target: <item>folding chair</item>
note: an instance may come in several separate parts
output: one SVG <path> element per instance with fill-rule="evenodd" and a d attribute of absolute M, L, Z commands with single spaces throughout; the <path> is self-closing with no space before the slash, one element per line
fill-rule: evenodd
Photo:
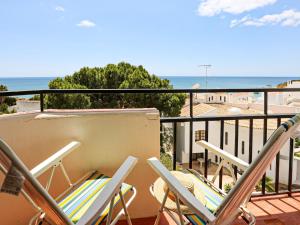
<path fill-rule="evenodd" d="M 115 225 L 121 216 L 125 215 L 128 225 L 132 225 L 130 217 L 127 210 L 128 207 L 135 197 L 136 191 L 134 187 L 128 184 L 123 183 L 126 178 L 137 163 L 137 159 L 130 155 L 126 160 L 111 178 L 108 177 L 96 171 L 92 171 L 85 175 L 76 182 L 72 183 L 62 163 L 64 157 L 74 151 L 81 143 L 73 141 L 38 165 L 30 171 L 8 145 L 4 141 L 0 139 L 0 169 L 6 176 L 2 186 L 1 191 L 17 195 L 21 192 L 24 196 L 39 212 L 31 219 L 30 224 L 42 224 L 44 220 L 48 224 L 60 225 L 65 224 L 71 225 L 100 224 L 105 220 L 107 225 Z M 60 167 L 66 179 L 69 184 L 69 188 L 60 195 L 55 200 L 49 195 L 48 191 L 52 183 L 53 176 L 57 167 Z M 39 176 L 51 168 L 50 176 L 45 188 L 40 183 L 37 179 Z M 113 209 L 120 201 L 122 208 L 116 215 L 112 221 Z M 130 192 L 132 193 L 126 204 L 123 197 Z"/>
<path fill-rule="evenodd" d="M 255 224 L 255 218 L 252 213 L 247 210 L 246 204 L 255 186 L 260 180 L 268 168 L 270 164 L 282 147 L 289 139 L 293 137 L 300 123 L 300 113 L 281 125 L 271 136 L 263 147 L 259 155 L 248 168 L 244 163 L 240 162 L 240 166 L 244 165 L 246 170 L 238 180 L 233 188 L 227 195 L 221 190 L 216 187 L 212 182 L 208 181 L 201 175 L 190 171 L 186 172 L 194 181 L 195 187 L 202 191 L 207 201 L 203 203 L 196 199 L 196 197 L 181 184 L 161 163 L 158 159 L 154 158 L 147 159 L 149 164 L 166 184 L 168 188 L 165 193 L 155 224 L 157 224 L 163 211 L 167 211 L 178 225 L 184 225 L 188 223 L 195 225 L 229 225 L 240 215 L 244 217 L 250 225 Z M 165 206 L 168 196 L 171 191 L 174 195 L 177 206 L 176 210 L 177 218 Z M 193 212 L 184 215 L 181 211 L 180 201 Z M 238 163 L 230 156 L 223 152 L 223 158 L 238 166 Z M 203 142 L 204 146 L 209 149 L 216 149 L 207 143 Z"/>

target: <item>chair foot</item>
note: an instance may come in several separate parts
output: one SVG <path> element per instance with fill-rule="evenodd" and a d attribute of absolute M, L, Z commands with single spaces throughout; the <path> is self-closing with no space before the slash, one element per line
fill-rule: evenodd
<path fill-rule="evenodd" d="M 159 211 L 156 218 L 154 225 L 158 225 L 161 217 L 161 215 L 163 212 L 163 210 L 159 210 Z"/>
<path fill-rule="evenodd" d="M 132 222 L 128 212 L 126 204 L 124 199 L 123 196 L 122 192 L 120 190 L 119 194 L 121 201 L 125 217 L 126 217 L 126 220 L 128 225 L 132 225 Z"/>
<path fill-rule="evenodd" d="M 127 215 L 125 215 L 127 222 L 128 225 L 132 225 L 132 222 L 130 217 L 127 213 Z"/>

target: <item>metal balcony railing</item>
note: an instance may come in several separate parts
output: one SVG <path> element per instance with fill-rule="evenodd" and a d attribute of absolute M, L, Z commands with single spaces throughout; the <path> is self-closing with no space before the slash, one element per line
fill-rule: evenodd
<path fill-rule="evenodd" d="M 0 92 L 0 96 L 40 95 L 40 111 L 43 112 L 45 107 L 44 100 L 45 95 L 52 94 L 130 94 L 155 94 L 178 93 L 184 93 L 188 95 L 189 99 L 189 117 L 161 117 L 160 122 L 161 124 L 168 123 L 173 123 L 173 129 L 174 144 L 173 153 L 173 168 L 176 169 L 176 131 L 177 133 L 176 123 L 181 122 L 189 123 L 189 168 L 192 168 L 193 164 L 192 165 L 193 160 L 192 156 L 193 152 L 193 123 L 198 122 L 205 122 L 205 138 L 208 142 L 209 128 L 209 123 L 213 121 L 218 121 L 220 124 L 220 128 L 219 137 L 221 150 L 224 146 L 224 121 L 228 120 L 235 121 L 234 152 L 238 158 L 239 122 L 241 120 L 249 120 L 249 147 L 248 145 L 249 157 L 248 162 L 252 163 L 253 143 L 253 122 L 258 119 L 263 120 L 263 143 L 267 142 L 268 119 L 276 119 L 278 127 L 281 123 L 281 120 L 287 118 L 294 116 L 294 114 L 285 113 L 275 114 L 268 114 L 268 93 L 273 92 L 300 92 L 300 88 L 284 88 L 280 89 L 276 88 L 247 88 L 245 89 L 54 89 L 38 90 L 12 91 Z M 238 115 L 204 116 L 194 116 L 193 111 L 193 106 L 194 100 L 193 95 L 199 93 L 223 93 L 262 93 L 264 101 L 263 104 L 263 113 L 261 114 Z M 266 193 L 266 176 L 263 176 L 262 181 L 262 188 L 261 195 L 277 194 L 282 193 L 292 194 L 292 193 L 300 190 L 292 189 L 294 145 L 294 141 L 292 138 L 290 141 L 288 165 L 288 189 L 282 192 L 279 187 L 280 155 L 278 154 L 276 158 L 275 191 L 274 193 Z M 208 151 L 205 149 L 204 158 L 204 174 L 206 178 L 208 174 Z M 219 186 L 222 187 L 223 175 L 223 171 L 221 170 L 219 175 Z"/>

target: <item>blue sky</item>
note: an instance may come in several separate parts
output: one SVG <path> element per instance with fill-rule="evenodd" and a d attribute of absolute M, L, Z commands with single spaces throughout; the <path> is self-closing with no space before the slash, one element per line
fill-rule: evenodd
<path fill-rule="evenodd" d="M 204 70 L 198 67 L 199 64 L 213 64 L 210 75 L 300 75 L 300 0 L 162 0 L 141 1 L 137 0 L 111 0 L 107 1 L 97 0 L 74 1 L 70 0 L 32 1 L 7 0 L 1 2 L 0 13 L 0 76 L 4 77 L 23 76 L 63 76 L 74 72 L 83 66 L 103 66 L 109 63 L 124 61 L 137 65 L 143 65 L 152 73 L 159 75 L 204 75 Z"/>

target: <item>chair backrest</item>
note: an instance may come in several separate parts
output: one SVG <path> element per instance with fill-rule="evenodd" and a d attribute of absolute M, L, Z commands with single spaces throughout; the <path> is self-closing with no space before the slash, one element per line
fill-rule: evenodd
<path fill-rule="evenodd" d="M 300 114 L 298 114 L 286 122 L 281 125 L 277 130 L 275 130 L 266 143 L 263 147 L 260 153 L 256 159 L 244 173 L 240 178 L 234 187 L 229 193 L 219 207 L 215 214 L 216 216 L 216 224 L 229 224 L 234 217 L 239 213 L 239 208 L 255 187 L 255 186 L 260 180 L 273 160 L 282 148 L 285 143 L 292 137 L 300 123 Z"/>
<path fill-rule="evenodd" d="M 73 225 L 73 224 L 64 212 L 60 208 L 55 201 L 38 181 L 32 174 L 22 161 L 20 159 L 9 146 L 9 145 L 0 139 L 0 163 L 7 172 L 12 165 L 24 176 L 24 180 L 23 189 L 38 206 L 47 214 L 47 218 L 54 224 L 61 225 Z"/>

